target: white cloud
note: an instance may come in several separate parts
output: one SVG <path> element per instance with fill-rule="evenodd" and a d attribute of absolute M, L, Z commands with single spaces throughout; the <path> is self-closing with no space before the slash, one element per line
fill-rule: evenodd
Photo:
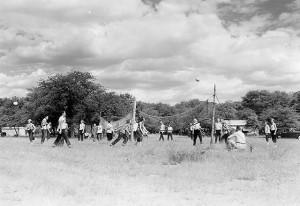
<path fill-rule="evenodd" d="M 236 15 L 225 18 L 240 19 L 224 28 L 224 21 L 219 13 L 219 3 L 226 3 L 230 5 L 231 0 L 198 1 L 163 0 L 156 6 L 156 10 L 140 1 L 106 0 L 100 1 L 92 0 L 88 2 L 78 1 L 33 1 L 27 2 L 15 0 L 0 2 L 0 77 L 3 96 L 26 95 L 26 88 L 34 86 L 39 78 L 45 78 L 53 73 L 74 70 L 90 71 L 97 77 L 99 82 L 110 89 L 119 92 L 128 92 L 136 95 L 138 99 L 151 102 L 156 102 L 160 101 L 174 103 L 193 98 L 200 98 L 204 100 L 212 94 L 212 87 L 216 82 L 221 101 L 229 99 L 239 100 L 249 89 L 276 89 L 290 91 L 299 87 L 299 63 L 298 59 L 300 47 L 299 33 L 295 26 L 299 15 L 290 9 L 282 12 L 275 25 L 273 14 L 266 12 L 248 15 L 248 13 L 260 11 L 253 0 L 234 6 L 234 13 L 227 8 L 222 10 L 225 14 Z M 201 77 L 200 83 L 196 84 L 194 80 L 197 75 Z M 256 34 L 261 28 L 262 32 L 260 36 Z"/>

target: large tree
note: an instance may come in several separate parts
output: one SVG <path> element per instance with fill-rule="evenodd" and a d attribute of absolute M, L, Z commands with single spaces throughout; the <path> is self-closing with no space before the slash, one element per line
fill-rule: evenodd
<path fill-rule="evenodd" d="M 40 121 L 47 115 L 49 115 L 50 121 L 56 123 L 58 118 L 63 111 L 67 112 L 68 121 L 71 123 L 79 122 L 79 119 L 84 118 L 84 115 L 79 116 L 76 114 L 80 113 L 84 105 L 85 98 L 95 91 L 99 91 L 104 92 L 103 87 L 98 84 L 94 83 L 94 77 L 90 73 L 84 72 L 75 71 L 65 74 L 57 74 L 48 78 L 44 80 L 40 80 L 37 87 L 29 90 L 30 91 L 27 97 L 29 103 L 27 107 L 34 119 Z"/>

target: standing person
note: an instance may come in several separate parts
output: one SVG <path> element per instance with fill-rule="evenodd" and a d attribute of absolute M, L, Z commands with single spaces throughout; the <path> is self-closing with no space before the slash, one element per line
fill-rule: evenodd
<path fill-rule="evenodd" d="M 222 124 L 219 118 L 217 118 L 217 122 L 215 124 L 215 145 L 219 139 L 219 143 L 221 143 L 221 136 L 222 128 Z"/>
<path fill-rule="evenodd" d="M 230 134 L 229 127 L 225 120 L 222 119 L 221 121 L 222 123 L 222 134 L 221 141 L 225 141 L 225 144 L 227 144 L 227 139 Z"/>
<path fill-rule="evenodd" d="M 47 142 L 50 138 L 51 133 L 52 135 L 52 126 L 51 122 L 47 124 Z"/>
<path fill-rule="evenodd" d="M 144 125 L 144 121 L 145 121 L 144 117 L 140 117 L 139 119 L 137 133 L 137 140 L 135 144 L 137 147 L 138 142 L 141 147 L 142 145 L 143 137 L 146 133 L 147 135 L 147 130 Z"/>
<path fill-rule="evenodd" d="M 137 142 L 138 132 L 137 134 L 138 126 L 138 122 L 134 121 L 133 124 L 132 128 L 133 130 L 134 137 L 134 141 Z"/>
<path fill-rule="evenodd" d="M 113 146 L 122 139 L 123 139 L 123 143 L 122 146 L 125 146 L 129 139 L 130 133 L 130 120 L 127 120 L 125 124 L 118 129 L 119 130 L 117 139 L 116 139 L 109 145 L 112 146 Z"/>
<path fill-rule="evenodd" d="M 108 144 L 113 138 L 113 125 L 112 125 L 110 120 L 109 120 L 107 125 L 106 128 L 107 142 Z"/>
<path fill-rule="evenodd" d="M 169 124 L 168 128 L 167 129 L 167 136 L 168 134 L 167 138 L 168 142 L 170 137 L 171 141 L 173 141 L 173 136 L 172 135 L 173 129 L 171 125 Z"/>
<path fill-rule="evenodd" d="M 160 125 L 161 123 L 160 128 L 160 135 L 159 142 L 160 140 L 164 141 L 164 136 L 163 136 L 165 132 L 165 126 L 161 120 Z"/>
<path fill-rule="evenodd" d="M 202 135 L 200 129 L 201 131 L 201 127 L 200 123 L 198 123 L 197 119 L 194 119 L 193 122 L 193 126 L 192 124 L 193 128 L 193 134 L 194 140 L 193 138 L 193 143 L 194 147 L 196 144 L 196 140 L 198 136 L 200 140 L 200 144 L 202 144 Z"/>
<path fill-rule="evenodd" d="M 84 120 L 81 120 L 81 122 L 79 126 L 79 130 L 78 141 L 83 141 L 84 134 L 85 130 L 85 127 Z"/>
<path fill-rule="evenodd" d="M 65 141 L 68 147 L 71 148 L 71 144 L 67 136 L 67 132 L 68 126 L 66 122 L 66 112 L 64 111 L 58 121 L 58 125 L 57 132 L 58 130 L 58 135 L 54 143 L 53 142 L 53 147 L 59 146 L 58 145 L 60 142 L 62 138 L 62 141 Z"/>
<path fill-rule="evenodd" d="M 43 144 L 46 138 L 47 134 L 47 128 L 48 122 L 47 122 L 49 117 L 47 116 L 42 120 L 41 125 L 42 136 L 41 139 L 41 144 Z"/>
<path fill-rule="evenodd" d="M 35 139 L 33 135 L 35 131 L 36 128 L 34 124 L 33 124 L 31 119 L 28 119 L 28 124 L 26 125 L 26 129 L 29 136 L 30 143 L 33 144 L 33 142 Z"/>
<path fill-rule="evenodd" d="M 228 147 L 228 151 L 233 150 L 231 149 L 236 149 L 245 150 L 247 146 L 245 134 L 242 132 L 242 128 L 239 126 L 237 126 L 236 131 L 237 132 L 235 132 L 229 136 L 227 142 L 228 142 L 227 147 Z"/>
<path fill-rule="evenodd" d="M 99 140 L 97 141 L 102 140 L 103 134 L 102 135 L 103 131 L 103 128 L 100 121 L 99 122 L 99 123 L 97 127 L 97 140 Z"/>
<path fill-rule="evenodd" d="M 275 145 L 276 148 L 277 146 L 277 137 L 276 133 L 277 131 L 277 127 L 275 123 L 273 118 L 271 118 L 270 131 L 272 140 Z"/>
<path fill-rule="evenodd" d="M 269 139 L 271 134 L 270 127 L 267 121 L 265 121 L 265 127 L 264 127 L 266 142 L 268 146 L 269 144 Z"/>

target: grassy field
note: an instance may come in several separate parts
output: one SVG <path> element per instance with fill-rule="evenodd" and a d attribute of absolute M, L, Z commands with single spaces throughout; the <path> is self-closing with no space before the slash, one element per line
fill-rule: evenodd
<path fill-rule="evenodd" d="M 248 150 L 244 152 L 226 152 L 224 145 L 218 144 L 208 150 L 209 138 L 205 138 L 202 146 L 193 147 L 190 139 L 186 137 L 175 137 L 176 142 L 158 142 L 158 136 L 154 135 L 144 139 L 142 147 L 135 146 L 130 142 L 123 148 L 120 143 L 113 147 L 109 147 L 105 142 L 93 142 L 89 139 L 81 143 L 71 138 L 72 148 L 62 147 L 52 148 L 53 138 L 41 146 L 39 138 L 35 144 L 30 145 L 28 138 L 0 138 L 0 205 L 6 206 L 13 205 L 52 205 L 152 205 L 187 205 L 192 206 L 201 205 L 268 205 L 272 206 L 281 205 L 300 205 L 300 141 L 291 139 L 279 139 L 277 148 L 267 145 L 262 137 L 249 137 L 248 141 L 256 146 L 252 154 Z"/>

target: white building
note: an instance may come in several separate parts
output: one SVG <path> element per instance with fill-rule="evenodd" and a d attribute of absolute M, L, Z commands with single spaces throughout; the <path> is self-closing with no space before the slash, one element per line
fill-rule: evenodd
<path fill-rule="evenodd" d="M 225 121 L 228 125 L 229 126 L 236 129 L 237 126 L 239 126 L 243 128 L 245 128 L 246 124 L 247 124 L 247 120 L 225 120 Z"/>

